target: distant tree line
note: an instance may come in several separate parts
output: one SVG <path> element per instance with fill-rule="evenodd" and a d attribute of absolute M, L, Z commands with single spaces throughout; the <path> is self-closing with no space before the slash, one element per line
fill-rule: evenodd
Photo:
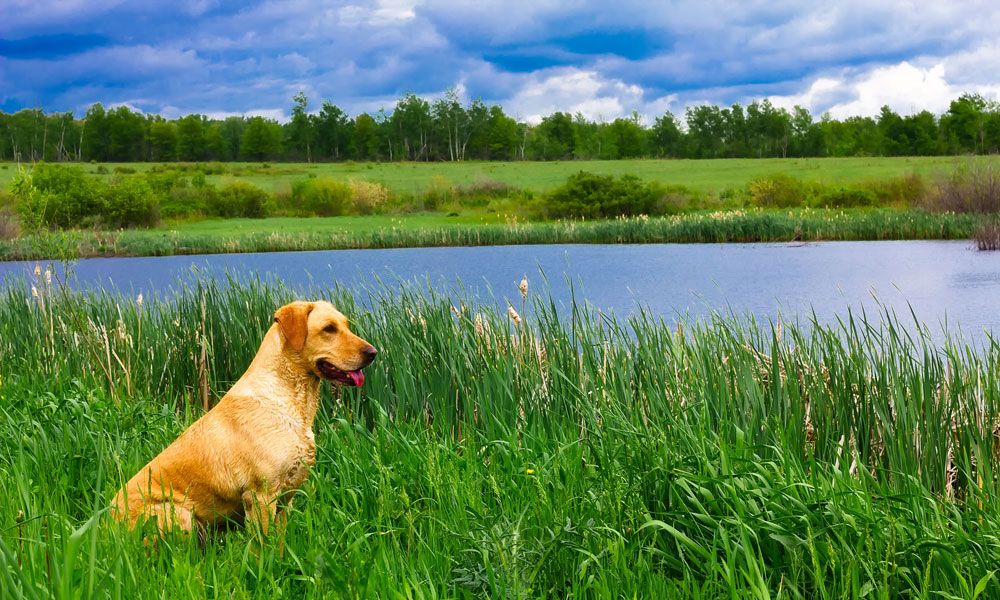
<path fill-rule="evenodd" d="M 25 109 L 12 114 L 0 112 L 0 160 L 45 161 L 235 161 L 240 160 L 321 161 L 430 161 L 612 159 L 651 157 L 694 158 L 734 158 L 983 154 L 1000 152 L 1000 104 L 975 94 L 962 95 L 940 116 L 925 111 L 904 117 L 885 106 L 876 118 L 856 116 L 838 120 L 825 113 L 818 119 L 801 106 L 789 111 L 765 100 L 729 106 L 701 105 L 688 108 L 681 119 L 667 111 L 646 127 L 637 113 L 605 123 L 559 111 L 547 116 L 537 124 L 522 123 L 504 112 L 501 107 L 476 100 L 464 105 L 453 89 L 434 102 L 409 93 L 400 98 L 391 112 L 384 110 L 352 116 L 328 100 L 312 113 L 307 96 L 301 93 L 294 97 L 290 121 L 284 124 L 260 116 L 211 119 L 198 113 L 171 120 L 119 106 L 109 109 L 95 103 L 81 120 L 70 113 L 45 113 L 39 109 Z"/>

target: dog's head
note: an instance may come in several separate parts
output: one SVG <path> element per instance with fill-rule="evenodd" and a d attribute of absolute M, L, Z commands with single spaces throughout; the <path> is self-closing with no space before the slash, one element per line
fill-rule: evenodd
<path fill-rule="evenodd" d="M 361 386 L 365 380 L 362 370 L 374 360 L 377 350 L 365 340 L 350 331 L 347 318 L 327 301 L 306 302 L 298 301 L 283 306 L 276 311 L 274 318 L 282 337 L 282 350 L 290 359 L 306 368 L 319 377 L 348 386 Z"/>

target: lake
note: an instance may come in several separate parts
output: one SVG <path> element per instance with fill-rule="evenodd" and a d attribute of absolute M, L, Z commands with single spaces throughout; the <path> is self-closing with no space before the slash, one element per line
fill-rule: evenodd
<path fill-rule="evenodd" d="M 771 320 L 780 312 L 784 319 L 808 318 L 812 311 L 826 323 L 854 309 L 878 310 L 878 302 L 908 321 L 910 309 L 937 335 L 944 325 L 982 342 L 986 332 L 1000 331 L 1000 254 L 972 251 L 968 242 L 894 241 L 890 242 L 833 242 L 802 244 L 549 245 L 330 251 L 78 260 L 72 267 L 76 286 L 114 288 L 128 294 L 169 293 L 170 286 L 192 276 L 193 269 L 216 276 L 229 272 L 238 278 L 258 276 L 278 278 L 297 289 L 319 286 L 372 284 L 377 278 L 392 285 L 417 279 L 445 289 L 459 282 L 480 300 L 504 305 L 505 299 L 518 301 L 517 283 L 527 274 L 533 292 L 543 288 L 540 271 L 548 277 L 550 292 L 560 304 L 569 302 L 571 281 L 577 298 L 624 316 L 642 307 L 671 320 L 681 314 L 699 318 L 713 311 L 730 311 Z M 0 280 L 8 283 L 33 272 L 36 262 L 0 262 Z"/>

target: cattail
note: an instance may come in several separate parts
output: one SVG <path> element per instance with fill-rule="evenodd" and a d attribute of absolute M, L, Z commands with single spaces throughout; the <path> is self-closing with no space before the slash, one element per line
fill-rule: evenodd
<path fill-rule="evenodd" d="M 45 273 L 44 271 L 45 282 L 47 286 L 51 286 L 52 282 L 52 273 L 50 269 L 46 267 Z"/>
<path fill-rule="evenodd" d="M 35 285 L 32 285 L 31 288 L 32 297 L 36 298 L 40 297 L 37 289 Z"/>
<path fill-rule="evenodd" d="M 521 317 L 517 312 L 512 305 L 508 305 L 508 315 L 515 324 L 520 325 L 521 323 Z"/>
<path fill-rule="evenodd" d="M 35 267 L 34 272 L 36 279 L 40 277 L 42 272 L 40 266 L 37 262 Z"/>
<path fill-rule="evenodd" d="M 142 306 L 143 302 L 143 294 L 140 292 L 137 297 L 136 302 L 138 306 Z"/>
<path fill-rule="evenodd" d="M 522 299 L 526 299 L 528 292 L 528 280 L 525 274 L 520 282 L 519 287 L 520 292 Z"/>

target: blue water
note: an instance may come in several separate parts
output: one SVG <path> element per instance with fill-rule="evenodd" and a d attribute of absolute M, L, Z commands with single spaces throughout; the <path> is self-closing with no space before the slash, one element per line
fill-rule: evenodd
<path fill-rule="evenodd" d="M 541 271 L 550 281 L 549 291 L 560 304 L 570 301 L 570 281 L 578 298 L 606 311 L 626 316 L 641 307 L 671 320 L 679 315 L 703 316 L 712 311 L 732 311 L 766 320 L 781 314 L 784 319 L 808 318 L 812 312 L 825 323 L 856 309 L 876 310 L 879 304 L 909 320 L 910 306 L 922 322 L 939 332 L 944 324 L 982 342 L 985 332 L 1000 332 L 1000 253 L 974 252 L 967 242 L 905 241 L 897 242 L 835 242 L 804 244 L 558 245 L 330 251 L 79 260 L 72 266 L 74 285 L 112 287 L 126 294 L 163 294 L 195 270 L 214 277 L 228 272 L 239 278 L 260 277 L 280 279 L 293 288 L 372 284 L 377 278 L 391 286 L 416 279 L 446 290 L 459 282 L 482 301 L 504 303 L 504 299 L 518 300 L 517 283 L 527 274 L 534 292 L 542 287 Z M 9 282 L 32 274 L 36 262 L 0 263 L 0 280 Z"/>

